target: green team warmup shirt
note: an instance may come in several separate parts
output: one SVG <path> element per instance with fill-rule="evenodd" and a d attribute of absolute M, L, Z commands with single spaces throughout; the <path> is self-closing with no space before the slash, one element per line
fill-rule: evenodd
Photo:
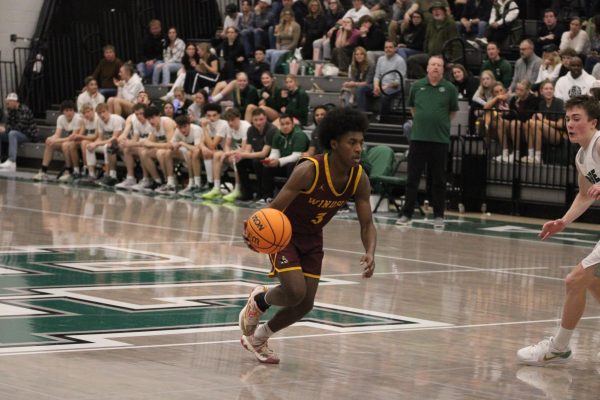
<path fill-rule="evenodd" d="M 415 114 L 413 120 L 413 126 L 411 132 L 411 141 L 425 141 L 449 144 L 450 128 L 450 120 L 449 116 L 450 112 L 458 111 L 458 92 L 454 85 L 443 78 L 436 86 L 430 84 L 426 77 L 413 83 L 410 90 L 408 106 L 415 108 Z"/>

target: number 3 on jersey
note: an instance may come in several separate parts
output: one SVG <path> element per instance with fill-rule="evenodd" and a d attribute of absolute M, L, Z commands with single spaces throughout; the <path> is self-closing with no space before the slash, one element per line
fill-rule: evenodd
<path fill-rule="evenodd" d="M 311 220 L 311 224 L 312 223 L 316 225 L 321 223 L 326 215 L 327 215 L 327 212 L 324 212 L 316 214 L 315 218 Z"/>

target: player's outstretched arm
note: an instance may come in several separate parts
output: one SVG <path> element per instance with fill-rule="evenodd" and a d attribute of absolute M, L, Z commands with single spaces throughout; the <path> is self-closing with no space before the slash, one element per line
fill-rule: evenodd
<path fill-rule="evenodd" d="M 360 225 L 362 242 L 365 249 L 365 254 L 361 258 L 361 266 L 363 266 L 363 277 L 368 278 L 372 276 L 375 268 L 375 262 L 374 257 L 375 253 L 377 236 L 375 227 L 373 222 L 371 208 L 369 199 L 371 190 L 370 183 L 367 176 L 363 171 L 355 196 L 356 210 Z"/>
<path fill-rule="evenodd" d="M 287 208 L 300 192 L 309 189 L 313 183 L 316 173 L 314 164 L 311 162 L 302 162 L 295 167 L 286 183 L 270 204 L 269 207 L 283 211 Z"/>
<path fill-rule="evenodd" d="M 567 225 L 571 223 L 584 213 L 592 204 L 594 202 L 594 198 L 589 196 L 589 192 L 592 185 L 583 175 L 579 174 L 578 177 L 579 192 L 573 202 L 569 209 L 562 218 L 555 220 L 546 222 L 543 226 L 542 230 L 538 236 L 543 240 L 544 240 L 553 235 L 562 231 Z"/>

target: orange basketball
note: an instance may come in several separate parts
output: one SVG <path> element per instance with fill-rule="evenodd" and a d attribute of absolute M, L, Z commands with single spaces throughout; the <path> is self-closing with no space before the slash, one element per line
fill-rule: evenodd
<path fill-rule="evenodd" d="M 273 254 L 279 252 L 289 244 L 292 233 L 292 229 L 290 221 L 284 213 L 274 208 L 264 208 L 251 215 L 247 221 L 246 228 L 246 235 L 251 246 L 258 252 L 268 254 Z"/>

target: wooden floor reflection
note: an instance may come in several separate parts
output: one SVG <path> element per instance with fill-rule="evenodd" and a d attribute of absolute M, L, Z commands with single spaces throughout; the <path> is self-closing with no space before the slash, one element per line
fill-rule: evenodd
<path fill-rule="evenodd" d="M 600 392 L 600 331 L 600 306 L 591 299 L 573 340 L 575 358 L 571 364 L 557 368 L 534 368 L 516 364 L 516 350 L 555 332 L 564 296 L 563 279 L 569 268 L 587 254 L 600 232 L 591 230 L 586 240 L 569 243 L 543 243 L 535 240 L 485 235 L 483 230 L 466 233 L 419 228 L 401 228 L 389 223 L 378 224 L 379 241 L 376 274 L 370 281 L 360 278 L 360 241 L 357 221 L 342 218 L 333 220 L 326 229 L 324 275 L 313 318 L 274 336 L 271 346 L 283 360 L 279 366 L 260 365 L 240 345 L 235 319 L 249 289 L 258 282 L 266 282 L 267 258 L 249 251 L 241 239 L 242 222 L 253 210 L 245 208 L 6 180 L 0 180 L 0 399 L 8 399 L 449 399 L 597 399 Z M 17 332 L 32 333 L 36 343 L 19 337 Z M 52 274 L 63 281 L 50 283 Z M 52 325 L 53 318 L 65 323 Z M 49 326 L 56 330 L 38 331 Z"/>

